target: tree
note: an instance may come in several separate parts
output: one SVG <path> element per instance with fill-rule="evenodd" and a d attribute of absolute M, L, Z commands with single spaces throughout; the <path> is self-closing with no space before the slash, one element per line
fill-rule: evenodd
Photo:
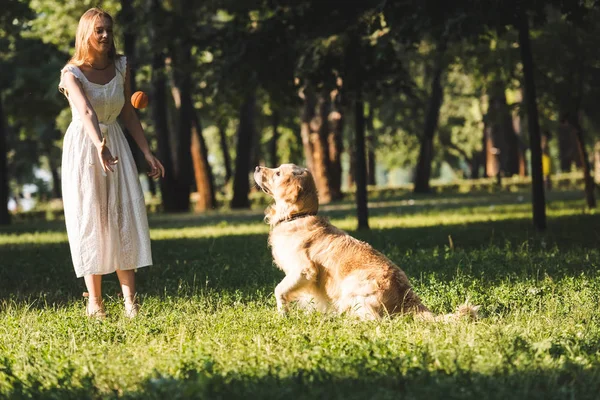
<path fill-rule="evenodd" d="M 166 169 L 165 176 L 160 182 L 162 202 L 165 211 L 171 212 L 181 210 L 180 205 L 185 201 L 179 199 L 180 194 L 176 191 L 177 185 L 171 147 L 171 133 L 168 121 L 167 88 L 167 75 L 165 61 L 166 35 L 164 22 L 168 17 L 158 0 L 149 0 L 148 5 L 148 13 L 150 21 L 148 28 L 151 46 L 151 68 L 152 72 L 151 79 L 151 116 L 158 143 L 158 155 Z M 188 196 L 188 208 L 189 206 L 189 191 Z"/>
<path fill-rule="evenodd" d="M 4 225 L 9 224 L 11 220 L 7 205 L 9 197 L 8 177 L 7 152 L 7 143 L 6 139 L 7 135 L 7 130 L 4 118 L 4 114 L 2 104 L 2 97 L 0 91 L 0 200 L 1 204 L 0 209 L 0 225 Z"/>
<path fill-rule="evenodd" d="M 527 110 L 531 155 L 531 160 L 533 216 L 533 222 L 535 227 L 539 230 L 546 230 L 545 200 L 542 171 L 541 148 L 541 139 L 538 115 L 536 91 L 534 79 L 534 68 L 529 35 L 529 24 L 528 17 L 525 10 L 520 7 L 517 9 L 519 13 L 516 25 L 519 33 L 519 44 L 523 65 L 525 88 L 525 98 Z"/>
<path fill-rule="evenodd" d="M 414 188 L 414 193 L 427 193 L 430 191 L 429 182 L 431 174 L 431 166 L 433 151 L 433 137 L 438 125 L 439 114 L 443 99 L 442 75 L 445 68 L 445 63 L 444 58 L 447 45 L 447 37 L 442 37 L 439 42 L 436 52 L 436 62 L 431 85 L 431 93 L 426 115 L 423 135 L 421 139 L 421 148 L 417 165 L 415 177 Z"/>
<path fill-rule="evenodd" d="M 234 177 L 234 187 L 233 196 L 231 203 L 231 208 L 248 208 L 250 204 L 248 198 L 249 186 L 249 177 L 250 163 L 252 159 L 252 155 L 251 150 L 253 141 L 256 135 L 255 126 L 255 115 L 256 111 L 255 96 L 254 92 L 249 91 L 246 95 L 243 105 L 241 106 L 237 136 L 236 155 L 236 162 Z"/>

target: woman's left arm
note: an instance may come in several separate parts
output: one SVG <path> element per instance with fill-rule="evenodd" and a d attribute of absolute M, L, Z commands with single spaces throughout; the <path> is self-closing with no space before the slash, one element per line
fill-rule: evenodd
<path fill-rule="evenodd" d="M 143 154 L 150 167 L 148 174 L 151 178 L 155 179 L 160 177 L 164 177 L 165 171 L 161 162 L 155 157 L 150 148 L 137 114 L 131 103 L 131 76 L 129 67 L 127 64 L 125 77 L 124 90 L 125 102 L 120 114 L 120 117 L 125 125 L 129 133 L 134 139 Z"/>

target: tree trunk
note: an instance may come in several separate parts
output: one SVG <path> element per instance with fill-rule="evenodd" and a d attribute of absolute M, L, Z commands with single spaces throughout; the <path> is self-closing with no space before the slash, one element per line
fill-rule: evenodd
<path fill-rule="evenodd" d="M 330 158 L 330 152 L 333 152 L 337 162 L 339 155 L 338 141 L 334 133 L 330 141 L 330 128 L 329 119 L 331 108 L 331 102 L 327 93 L 323 91 L 317 95 L 311 86 L 308 84 L 304 91 L 304 105 L 302 115 L 301 135 L 307 166 L 312 173 L 318 190 L 319 200 L 321 204 L 329 203 L 332 199 L 332 194 L 330 170 L 331 165 Z M 341 197 L 341 189 L 337 195 Z"/>
<path fill-rule="evenodd" d="M 154 198 L 156 195 L 156 184 L 154 180 L 154 179 L 149 178 L 147 182 L 148 182 L 149 191 L 152 198 Z"/>
<path fill-rule="evenodd" d="M 50 151 L 48 153 L 48 159 L 49 167 L 52 178 L 52 197 L 59 200 L 62 196 L 61 185 L 61 178 L 55 160 Z"/>
<path fill-rule="evenodd" d="M 191 68 L 191 54 L 189 46 L 185 43 L 181 43 L 172 51 L 174 90 L 178 91 L 179 103 L 177 126 L 177 134 L 176 151 L 174 161 L 174 169 L 177 197 L 176 209 L 172 211 L 181 212 L 187 212 L 190 208 L 190 199 L 191 189 L 194 179 L 194 166 L 192 160 L 192 127 L 195 116 L 195 111 L 192 100 L 192 95 L 191 91 L 192 85 L 190 73 Z M 174 103 L 178 103 L 177 98 Z"/>
<path fill-rule="evenodd" d="M 511 114 L 512 124 L 513 130 L 516 137 L 517 146 L 518 172 L 519 176 L 523 177 L 527 177 L 526 147 L 523 140 L 523 136 L 521 120 L 521 116 L 518 110 L 513 110 Z M 515 100 L 516 103 L 523 103 L 523 89 L 517 92 Z"/>
<path fill-rule="evenodd" d="M 476 151 L 472 156 L 469 161 L 470 177 L 468 178 L 473 179 L 478 179 L 479 177 L 479 171 L 481 164 L 481 160 L 483 157 L 483 152 L 477 153 Z"/>
<path fill-rule="evenodd" d="M 250 182 L 249 173 L 251 168 L 250 163 L 253 158 L 250 150 L 253 146 L 254 136 L 256 135 L 255 128 L 255 101 L 255 94 L 252 92 L 247 94 L 244 103 L 241 108 L 237 136 L 235 168 L 233 186 L 233 196 L 231 202 L 231 208 L 249 208 L 250 204 L 248 196 L 250 187 Z"/>
<path fill-rule="evenodd" d="M 227 141 L 226 128 L 227 124 L 222 121 L 219 121 L 218 125 L 220 144 L 221 151 L 223 156 L 223 161 L 225 169 L 225 185 L 229 182 L 232 176 L 231 159 L 228 145 Z"/>
<path fill-rule="evenodd" d="M 494 145 L 492 134 L 492 129 L 487 121 L 484 119 L 483 147 L 484 167 L 484 175 L 487 177 L 496 177 L 500 175 L 500 163 L 498 154 L 498 149 Z"/>
<path fill-rule="evenodd" d="M 278 157 L 278 148 L 279 130 L 278 132 L 279 126 L 279 112 L 274 110 L 271 117 L 272 127 L 272 136 L 269 142 L 269 150 L 268 148 L 270 166 L 274 168 L 277 167 L 279 162 Z"/>
<path fill-rule="evenodd" d="M 574 133 L 577 143 L 580 161 L 583 168 L 585 191 L 587 206 L 591 209 L 596 207 L 595 192 L 594 194 L 595 187 L 594 180 L 591 173 L 590 165 L 587 151 L 585 147 L 585 142 L 583 136 L 583 130 L 578 119 L 578 112 L 576 112 L 567 117 L 567 122 L 571 127 Z"/>
<path fill-rule="evenodd" d="M 525 102 L 527 111 L 530 142 L 531 158 L 532 194 L 533 221 L 535 228 L 541 231 L 546 229 L 546 221 L 545 200 L 544 185 L 542 173 L 541 140 L 538 115 L 536 91 L 534 77 L 534 67 L 530 43 L 528 18 L 524 10 L 519 10 L 518 20 L 517 24 L 521 57 L 523 66 L 525 90 Z"/>
<path fill-rule="evenodd" d="M 202 134 L 202 129 L 198 114 L 194 112 L 192 118 L 192 126 L 191 151 L 197 192 L 199 196 L 194 208 L 195 212 L 203 212 L 215 208 L 216 203 L 212 170 L 208 160 L 208 152 L 205 140 Z"/>
<path fill-rule="evenodd" d="M 314 169 L 313 154 L 313 150 L 310 138 L 311 136 L 311 125 L 315 117 L 316 96 L 308 84 L 303 93 L 303 105 L 301 117 L 301 135 L 306 163 L 306 167 L 312 172 Z"/>
<path fill-rule="evenodd" d="M 367 130 L 368 134 L 366 138 L 367 150 L 367 171 L 368 175 L 367 182 L 368 185 L 376 185 L 376 174 L 375 145 L 376 137 L 373 120 L 373 108 L 370 103 L 369 110 L 367 116 Z"/>
<path fill-rule="evenodd" d="M 179 124 L 178 151 L 177 159 L 180 163 L 178 174 L 180 191 L 187 192 L 187 200 L 181 197 L 180 211 L 187 211 L 189 204 L 190 188 L 194 179 L 198 197 L 194 208 L 195 212 L 203 212 L 211 209 L 216 206 L 213 177 L 211 167 L 208 161 L 208 150 L 203 136 L 201 123 L 194 107 L 191 90 L 193 86 L 191 77 L 192 63 L 190 48 L 185 42 L 172 53 L 176 54 L 173 77 L 175 85 L 173 89 L 175 104 L 179 104 Z M 193 171 L 193 178 L 189 175 Z"/>
<path fill-rule="evenodd" d="M 117 17 L 119 24 L 123 30 L 123 46 L 124 52 L 127 58 L 127 63 L 130 70 L 130 75 L 131 93 L 137 92 L 136 75 L 137 64 L 136 59 L 136 34 L 138 27 L 136 23 L 136 14 L 134 9 L 132 0 L 121 0 L 121 10 Z M 141 162 L 143 159 L 143 155 L 132 136 L 128 132 L 126 128 L 124 130 L 125 136 L 130 148 L 136 165 L 139 171 L 147 172 L 147 166 Z M 150 182 L 152 178 L 144 174 Z M 130 101 L 130 99 L 125 99 L 125 101 Z"/>
<path fill-rule="evenodd" d="M 314 177 L 318 192 L 320 204 L 325 204 L 331 202 L 332 198 L 331 186 L 329 172 L 330 167 L 329 152 L 329 145 L 328 141 L 329 129 L 328 119 L 331 108 L 331 103 L 326 93 L 320 92 L 317 98 L 316 115 L 311 124 L 310 141 L 313 152 L 312 156 L 313 164 L 313 168 L 312 172 Z"/>
<path fill-rule="evenodd" d="M 9 190 L 8 179 L 8 172 L 7 155 L 8 151 L 7 142 L 7 136 L 8 130 L 6 126 L 1 93 L 0 96 L 0 225 L 10 225 L 11 219 L 8 209 Z"/>
<path fill-rule="evenodd" d="M 357 86 L 357 90 L 355 102 L 355 168 L 356 190 L 356 200 L 358 223 L 358 229 L 369 229 L 367 197 L 367 184 L 366 179 L 367 171 L 365 149 L 365 127 L 364 104 L 362 98 L 362 91 L 360 81 Z"/>
<path fill-rule="evenodd" d="M 349 168 L 347 178 L 347 185 L 349 189 L 356 185 L 356 170 L 355 172 L 356 164 L 356 153 L 352 145 L 348 150 Z M 355 141 L 355 135 L 348 138 L 350 143 Z"/>
<path fill-rule="evenodd" d="M 582 168 L 581 160 L 578 153 L 577 142 L 573 129 L 569 124 L 562 123 L 558 125 L 557 134 L 559 149 L 559 158 L 560 170 L 563 172 L 570 172 L 574 164 L 576 168 Z M 567 110 L 562 109 L 558 112 L 562 117 L 568 114 Z"/>
<path fill-rule="evenodd" d="M 437 51 L 437 56 L 436 65 L 431 85 L 431 93 L 428 106 L 418 161 L 415 175 L 414 188 L 414 193 L 426 193 L 430 192 L 430 187 L 429 183 L 431 175 L 431 165 L 433 154 L 433 138 L 439 122 L 439 114 L 443 101 L 443 89 L 441 81 L 444 68 L 443 58 L 446 47 L 445 39 L 440 41 L 439 47 Z"/>
<path fill-rule="evenodd" d="M 596 184 L 600 184 L 600 141 L 597 141 L 594 147 L 594 174 L 595 182 Z"/>
<path fill-rule="evenodd" d="M 340 94 L 336 93 L 331 109 L 327 118 L 329 127 L 327 141 L 328 145 L 329 167 L 328 171 L 329 177 L 331 200 L 340 200 L 343 196 L 341 188 L 342 178 L 342 173 L 341 156 L 343 149 L 344 114 Z"/>
<path fill-rule="evenodd" d="M 519 149 L 518 138 L 515 131 L 513 117 L 508 106 L 505 93 L 505 84 L 501 81 L 497 80 L 491 84 L 488 111 L 485 118 L 489 143 L 488 151 L 496 156 L 499 168 L 495 171 L 503 176 L 511 176 L 519 173 Z"/>
<path fill-rule="evenodd" d="M 170 212 L 177 211 L 177 198 L 175 177 L 176 177 L 172 155 L 170 133 L 167 114 L 166 87 L 166 81 L 164 65 L 164 56 L 158 53 L 153 56 L 152 67 L 152 94 L 151 113 L 157 139 L 158 147 L 158 155 L 165 168 L 165 177 L 160 180 L 160 186 L 163 206 L 165 211 Z"/>
<path fill-rule="evenodd" d="M 171 133 L 169 127 L 168 117 L 166 77 L 165 64 L 165 57 L 162 51 L 161 35 L 158 30 L 161 26 L 161 22 L 163 17 L 163 12 L 159 0 L 151 0 L 150 5 L 150 14 L 152 22 L 150 28 L 150 36 L 154 51 L 152 59 L 151 96 L 152 100 L 151 105 L 151 115 L 157 139 L 158 149 L 158 155 L 165 168 L 165 177 L 160 180 L 160 185 L 163 207 L 165 211 L 176 211 L 177 197 L 175 180 L 175 176 L 170 137 Z"/>

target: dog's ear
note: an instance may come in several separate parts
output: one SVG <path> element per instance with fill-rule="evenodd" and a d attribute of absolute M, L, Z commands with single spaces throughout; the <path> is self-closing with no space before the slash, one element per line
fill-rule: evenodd
<path fill-rule="evenodd" d="M 298 199 L 302 192 L 302 187 L 297 181 L 293 180 L 291 180 L 287 186 L 286 189 L 285 196 L 285 200 L 290 203 L 295 203 Z"/>

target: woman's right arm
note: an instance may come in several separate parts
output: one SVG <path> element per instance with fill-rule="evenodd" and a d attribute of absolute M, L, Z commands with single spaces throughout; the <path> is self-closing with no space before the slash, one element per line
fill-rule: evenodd
<path fill-rule="evenodd" d="M 84 129 L 92 141 L 98 152 L 99 157 L 101 161 L 101 165 L 104 171 L 113 171 L 113 167 L 118 161 L 118 157 L 113 157 L 108 148 L 105 140 L 102 136 L 96 113 L 84 92 L 81 84 L 77 78 L 71 73 L 65 72 L 62 79 L 62 83 L 70 101 L 77 110 L 81 117 Z"/>

